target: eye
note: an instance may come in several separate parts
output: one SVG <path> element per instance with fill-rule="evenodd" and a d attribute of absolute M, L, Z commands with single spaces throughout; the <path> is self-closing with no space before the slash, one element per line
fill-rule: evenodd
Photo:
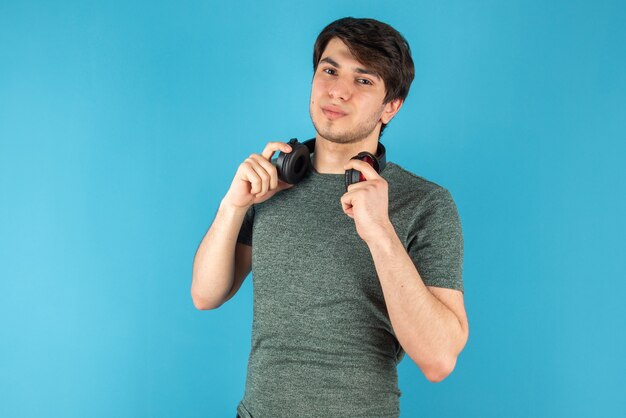
<path fill-rule="evenodd" d="M 370 80 L 364 79 L 357 79 L 357 81 L 359 84 L 366 85 L 372 85 L 372 82 Z"/>
<path fill-rule="evenodd" d="M 337 72 L 334 69 L 330 68 L 326 68 L 322 69 L 322 71 L 330 75 L 333 75 Z"/>

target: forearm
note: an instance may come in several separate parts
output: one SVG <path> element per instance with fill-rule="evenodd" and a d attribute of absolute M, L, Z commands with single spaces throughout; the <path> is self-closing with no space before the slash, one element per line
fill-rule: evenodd
<path fill-rule="evenodd" d="M 383 292 L 390 320 L 397 338 L 405 351 L 422 370 L 430 380 L 440 380 L 439 376 L 446 375 L 453 369 L 457 358 L 465 343 L 465 332 L 458 317 L 428 290 L 406 250 L 390 224 L 386 233 L 382 234 L 374 243 L 368 244 L 374 261 Z"/>
<path fill-rule="evenodd" d="M 219 306 L 228 294 L 232 287 L 234 279 L 236 241 L 246 212 L 246 208 L 238 208 L 229 205 L 222 200 L 213 222 L 203 239 L 194 257 L 191 294 L 196 308 L 209 309 Z"/>

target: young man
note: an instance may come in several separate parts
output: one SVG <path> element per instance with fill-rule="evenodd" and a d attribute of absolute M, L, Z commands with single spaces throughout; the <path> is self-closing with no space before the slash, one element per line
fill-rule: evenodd
<path fill-rule="evenodd" d="M 365 161 L 350 159 L 363 150 L 377 155 L 380 133 L 401 108 L 415 74 L 408 44 L 396 30 L 376 20 L 345 18 L 329 24 L 319 35 L 314 48 L 314 69 L 309 110 L 316 132 L 312 166 L 305 177 L 294 186 L 280 181 L 270 157 L 277 151 L 290 152 L 289 144 L 270 141 L 261 154 L 253 154 L 241 164 L 194 259 L 192 297 L 198 309 L 215 309 L 234 295 L 252 268 L 254 283 L 254 312 L 252 338 L 245 394 L 236 411 L 240 417 L 399 417 L 399 395 L 396 366 L 406 352 L 431 382 L 441 381 L 452 371 L 468 337 L 468 323 L 464 307 L 462 274 L 463 242 L 460 220 L 453 200 L 448 190 L 389 162 L 378 172 Z M 351 168 L 360 171 L 366 180 L 350 185 L 346 193 L 344 171 Z"/>

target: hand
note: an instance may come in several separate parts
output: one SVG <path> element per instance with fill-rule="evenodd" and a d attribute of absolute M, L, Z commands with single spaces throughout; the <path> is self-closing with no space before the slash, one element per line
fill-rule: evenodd
<path fill-rule="evenodd" d="M 293 185 L 284 182 L 278 179 L 277 169 L 271 162 L 272 155 L 277 151 L 282 151 L 287 153 L 292 151 L 291 147 L 287 144 L 283 142 L 268 142 L 262 154 L 251 154 L 239 167 L 235 175 L 229 190 L 224 198 L 229 204 L 238 207 L 247 208 L 254 204 L 260 203 L 270 198 L 279 191 L 293 187 Z"/>
<path fill-rule="evenodd" d="M 345 170 L 352 168 L 361 172 L 366 180 L 348 186 L 348 190 L 341 198 L 341 202 L 344 213 L 354 220 L 357 232 L 364 241 L 369 242 L 381 237 L 382 235 L 394 230 L 388 215 L 388 184 L 386 180 L 378 174 L 374 168 L 364 161 L 356 159 L 351 159 L 344 167 Z"/>

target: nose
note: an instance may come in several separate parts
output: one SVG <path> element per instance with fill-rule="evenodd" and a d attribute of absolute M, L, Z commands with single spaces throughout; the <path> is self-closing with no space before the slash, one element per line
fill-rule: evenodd
<path fill-rule="evenodd" d="M 349 99 L 351 95 L 351 92 L 349 83 L 339 77 L 338 77 L 328 86 L 328 93 L 331 98 L 339 99 L 344 101 Z"/>

